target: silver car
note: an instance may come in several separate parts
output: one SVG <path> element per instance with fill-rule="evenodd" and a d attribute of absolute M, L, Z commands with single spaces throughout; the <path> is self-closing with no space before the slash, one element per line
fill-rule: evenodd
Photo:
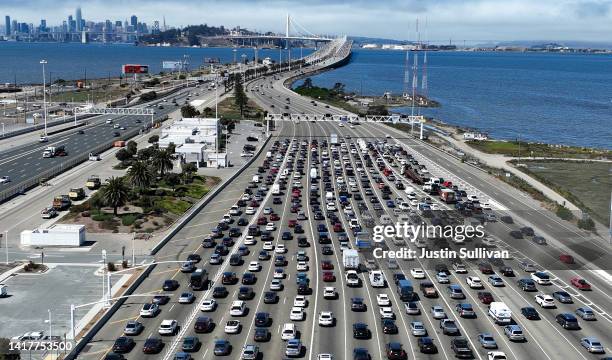
<path fill-rule="evenodd" d="M 126 323 L 124 330 L 124 334 L 127 335 L 137 335 L 141 333 L 144 328 L 144 326 L 140 322 L 133 320 L 131 320 Z"/>
<path fill-rule="evenodd" d="M 410 327 L 412 335 L 415 336 L 425 336 L 427 335 L 427 331 L 423 323 L 419 321 L 414 321 L 410 323 Z"/>

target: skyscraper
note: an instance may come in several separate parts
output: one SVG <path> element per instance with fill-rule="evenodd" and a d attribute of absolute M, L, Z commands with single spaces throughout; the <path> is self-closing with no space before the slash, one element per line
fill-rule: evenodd
<path fill-rule="evenodd" d="M 9 15 L 5 16 L 5 34 L 6 36 L 10 36 L 11 34 L 11 19 Z"/>
<path fill-rule="evenodd" d="M 130 19 L 130 25 L 134 27 L 136 30 L 136 28 L 138 24 L 138 19 L 136 15 L 132 15 Z"/>
<path fill-rule="evenodd" d="M 82 31 L 82 17 L 81 8 L 79 7 L 77 7 L 76 12 L 76 30 L 78 31 Z"/>

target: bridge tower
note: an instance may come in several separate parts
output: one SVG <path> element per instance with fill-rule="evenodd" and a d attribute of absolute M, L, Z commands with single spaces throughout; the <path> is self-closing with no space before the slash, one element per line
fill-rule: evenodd
<path fill-rule="evenodd" d="M 285 35 L 288 39 L 289 36 L 290 28 L 290 17 L 289 13 L 287 13 L 286 20 L 286 30 Z"/>

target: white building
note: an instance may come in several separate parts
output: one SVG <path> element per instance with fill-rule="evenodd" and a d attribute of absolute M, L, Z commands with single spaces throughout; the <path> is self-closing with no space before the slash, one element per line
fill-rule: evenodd
<path fill-rule="evenodd" d="M 262 64 L 268 66 L 272 64 L 273 62 L 271 58 L 269 57 L 267 57 L 262 60 Z"/>
<path fill-rule="evenodd" d="M 84 244 L 86 240 L 86 231 L 84 225 L 66 224 L 56 224 L 46 229 L 25 230 L 21 232 L 21 244 L 25 246 L 80 246 Z"/>
<path fill-rule="evenodd" d="M 467 132 L 463 134 L 463 136 L 464 140 L 468 141 L 475 140 L 480 141 L 484 141 L 488 140 L 488 134 L 484 133 Z"/>
<path fill-rule="evenodd" d="M 167 148 L 170 143 L 173 143 L 177 146 L 183 144 L 201 144 L 205 145 L 209 148 L 216 149 L 217 136 L 219 125 L 218 119 L 214 118 L 183 118 L 176 121 L 171 125 L 163 129 L 159 141 L 159 148 Z"/>

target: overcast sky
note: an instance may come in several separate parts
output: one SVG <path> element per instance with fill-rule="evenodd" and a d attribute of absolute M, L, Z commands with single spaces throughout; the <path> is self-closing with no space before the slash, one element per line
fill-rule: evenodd
<path fill-rule="evenodd" d="M 150 24 L 165 15 L 167 24 L 173 26 L 206 23 L 210 25 L 240 26 L 258 30 L 284 31 L 284 18 L 289 12 L 299 25 L 313 33 L 322 34 L 326 33 L 401 39 L 415 39 L 415 19 L 420 19 L 422 37 L 432 41 L 453 41 L 554 40 L 569 40 L 612 41 L 612 0 L 351 0 L 179 0 L 89 0 L 85 1 L 57 0 L 0 0 L 0 15 L 8 15 L 17 20 L 37 24 L 44 17 L 49 25 L 57 24 L 75 12 L 75 8 L 81 5 L 84 19 L 93 21 L 114 20 L 124 20 L 133 14 Z"/>

